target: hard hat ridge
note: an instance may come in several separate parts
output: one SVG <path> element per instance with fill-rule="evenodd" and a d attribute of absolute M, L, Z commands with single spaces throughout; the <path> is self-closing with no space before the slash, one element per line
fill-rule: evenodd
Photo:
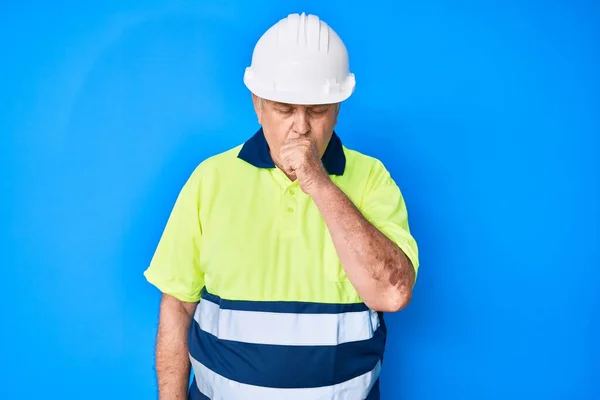
<path fill-rule="evenodd" d="M 295 14 L 290 14 L 287 18 L 282 20 L 281 23 L 276 25 L 279 45 L 294 47 L 295 44 L 298 49 L 303 48 L 310 51 L 314 51 L 318 52 L 322 51 L 327 52 L 329 43 L 329 30 L 327 25 L 314 15 L 307 15 L 303 12 L 301 15 Z"/>

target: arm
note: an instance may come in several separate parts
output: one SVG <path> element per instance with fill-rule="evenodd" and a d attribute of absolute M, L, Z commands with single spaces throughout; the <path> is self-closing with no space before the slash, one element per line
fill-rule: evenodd
<path fill-rule="evenodd" d="M 374 176 L 369 181 L 369 188 L 366 201 L 361 211 L 357 209 L 347 196 L 330 179 L 322 164 L 313 141 L 308 137 L 299 137 L 295 135 L 288 137 L 281 150 L 282 168 L 292 179 L 297 179 L 303 191 L 312 197 L 325 221 L 342 265 L 349 279 L 363 300 L 370 308 L 380 311 L 398 311 L 407 305 L 410 300 L 416 276 L 417 256 L 416 244 L 409 232 L 406 212 L 401 194 L 381 164 L 374 167 Z"/>
<path fill-rule="evenodd" d="M 204 284 L 204 276 L 199 259 L 200 254 L 201 226 L 199 214 L 201 188 L 199 170 L 196 170 L 187 181 L 177 198 L 148 268 L 143 273 L 148 281 L 162 292 L 155 352 L 159 400 L 186 400 L 190 374 L 190 364 L 187 338 L 195 307 L 200 300 L 200 292 Z"/>
<path fill-rule="evenodd" d="M 341 190 L 330 180 L 328 179 L 309 193 L 320 211 L 329 230 L 330 234 L 348 278 L 364 301 L 370 308 L 380 311 L 398 311 L 407 305 L 410 300 L 415 279 L 415 271 L 411 262 L 401 249 L 368 221 Z"/>
<path fill-rule="evenodd" d="M 156 369 L 158 381 L 159 400 L 186 400 L 187 392 L 190 374 L 190 363 L 188 355 L 187 334 L 194 311 L 197 303 L 183 302 L 167 294 L 163 294 L 160 309 L 159 324 L 156 345 Z"/>

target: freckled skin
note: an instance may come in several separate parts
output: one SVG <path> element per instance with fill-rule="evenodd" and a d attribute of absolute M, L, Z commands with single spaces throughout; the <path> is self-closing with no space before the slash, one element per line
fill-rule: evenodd
<path fill-rule="evenodd" d="M 254 106 L 259 122 L 262 126 L 274 163 L 292 180 L 298 180 L 299 185 L 304 192 L 311 196 L 324 219 L 343 267 L 349 279 L 365 303 L 374 310 L 393 312 L 405 307 L 410 298 L 414 279 L 414 269 L 405 254 L 396 245 L 364 218 L 362 214 L 342 191 L 331 180 L 320 160 L 331 138 L 340 107 L 336 104 L 320 105 L 295 105 L 279 103 L 263 100 L 253 95 Z"/>

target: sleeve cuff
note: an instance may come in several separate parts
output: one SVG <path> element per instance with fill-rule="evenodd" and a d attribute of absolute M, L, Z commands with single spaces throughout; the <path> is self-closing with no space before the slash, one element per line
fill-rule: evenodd
<path fill-rule="evenodd" d="M 157 288 L 161 293 L 169 295 L 183 302 L 196 303 L 200 301 L 200 293 L 194 294 L 186 293 L 167 283 L 160 279 L 151 272 L 151 270 L 146 270 L 143 274 L 148 282 Z"/>

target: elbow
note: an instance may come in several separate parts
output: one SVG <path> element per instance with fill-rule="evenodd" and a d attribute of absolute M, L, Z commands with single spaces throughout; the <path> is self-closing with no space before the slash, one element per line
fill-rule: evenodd
<path fill-rule="evenodd" d="M 412 295 L 412 290 L 409 288 L 402 287 L 400 288 L 392 288 L 388 291 L 383 294 L 375 304 L 371 305 L 367 305 L 371 308 L 376 311 L 392 313 L 398 312 L 402 310 L 407 307 L 410 302 Z"/>
<path fill-rule="evenodd" d="M 403 288 L 399 289 L 395 289 L 389 296 L 389 298 L 386 304 L 387 308 L 386 312 L 397 312 L 402 310 L 407 307 L 410 302 L 412 295 L 412 290 L 408 288 Z"/>
<path fill-rule="evenodd" d="M 392 260 L 381 269 L 390 271 L 386 278 L 379 276 L 378 282 L 373 285 L 371 295 L 371 304 L 366 303 L 368 307 L 375 311 L 392 313 L 400 311 L 407 307 L 412 297 L 412 290 L 415 280 L 415 275 L 414 270 L 409 260 L 405 256 L 406 263 L 398 263 Z"/>
<path fill-rule="evenodd" d="M 402 310 L 408 306 L 412 297 L 412 290 L 415 278 L 414 271 L 411 265 L 405 266 L 395 266 L 388 268 L 394 272 L 390 274 L 388 281 L 384 287 L 380 289 L 379 295 L 377 301 L 380 304 L 376 304 L 374 309 L 377 311 L 394 313 Z M 404 273 L 401 271 L 406 271 L 408 269 L 408 273 Z"/>

